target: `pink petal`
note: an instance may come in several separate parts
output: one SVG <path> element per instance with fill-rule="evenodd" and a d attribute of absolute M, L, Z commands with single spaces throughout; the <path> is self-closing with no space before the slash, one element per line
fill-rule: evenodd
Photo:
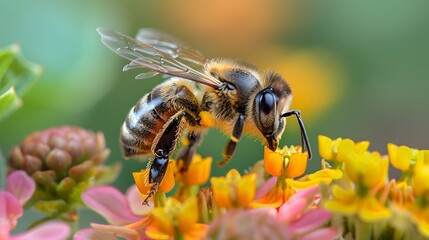
<path fill-rule="evenodd" d="M 307 212 L 300 218 L 296 221 L 290 224 L 290 226 L 289 230 L 295 234 L 300 234 L 311 231 L 312 230 L 326 223 L 331 218 L 332 214 L 332 213 L 324 209 L 314 209 Z"/>
<path fill-rule="evenodd" d="M 83 193 L 81 197 L 85 204 L 86 204 L 92 209 L 97 212 L 101 215 L 110 223 L 114 225 L 126 225 L 137 221 L 142 218 L 132 213 L 130 207 L 126 198 L 120 191 L 113 187 L 109 186 L 96 186 L 90 188 Z"/>
<path fill-rule="evenodd" d="M 30 199 L 33 194 L 35 190 L 35 184 L 34 180 L 23 171 L 19 170 L 20 171 L 15 171 L 10 174 L 7 178 L 6 185 L 6 190 L 11 193 L 18 199 L 21 204 L 22 205 L 23 205 Z"/>
<path fill-rule="evenodd" d="M 149 206 L 145 205 L 142 204 L 143 200 L 141 195 L 136 185 L 132 185 L 127 191 L 126 196 L 127 200 L 132 212 L 136 215 L 138 215 L 142 216 L 146 215 L 152 210 L 154 206 L 153 201 L 151 201 L 153 198 L 149 201 Z"/>
<path fill-rule="evenodd" d="M 13 229 L 17 223 L 17 219 L 21 217 L 23 213 L 23 209 L 17 198 L 15 196 L 8 192 L 2 191 L 0 189 L 0 231 L 2 232 L 6 231 L 3 229 Z"/>
<path fill-rule="evenodd" d="M 300 217 L 304 211 L 307 205 L 307 200 L 303 198 L 295 198 L 293 199 L 291 198 L 279 208 L 278 214 L 277 216 L 280 221 L 283 221 L 287 223 L 291 222 L 296 219 Z"/>
<path fill-rule="evenodd" d="M 20 234 L 11 237 L 11 240 L 59 240 L 68 239 L 69 236 L 71 232 L 71 230 L 69 225 L 65 223 L 57 221 L 50 221 L 33 228 L 30 230 Z"/>
<path fill-rule="evenodd" d="M 303 198 L 308 199 L 316 194 L 319 190 L 319 186 L 313 186 L 299 191 L 290 198 Z"/>
<path fill-rule="evenodd" d="M 73 240 L 97 240 L 101 239 L 106 240 L 117 240 L 117 237 L 112 233 L 98 231 L 94 229 L 90 228 L 86 228 L 86 229 L 79 230 L 73 237 Z"/>
<path fill-rule="evenodd" d="M 116 235 L 117 236 L 119 236 L 128 240 L 139 240 L 140 238 L 140 236 L 138 232 L 133 229 L 125 227 L 109 225 L 95 224 L 91 224 L 91 228 L 92 226 L 96 231 L 100 231 Z"/>
<path fill-rule="evenodd" d="M 258 199 L 264 196 L 275 186 L 277 181 L 277 177 L 272 177 L 266 181 L 265 182 L 257 191 L 255 197 L 255 199 Z"/>
<path fill-rule="evenodd" d="M 299 239 L 302 240 L 328 240 L 337 239 L 339 232 L 337 229 L 331 228 L 323 228 L 318 230 L 317 230 L 305 235 L 300 237 Z"/>

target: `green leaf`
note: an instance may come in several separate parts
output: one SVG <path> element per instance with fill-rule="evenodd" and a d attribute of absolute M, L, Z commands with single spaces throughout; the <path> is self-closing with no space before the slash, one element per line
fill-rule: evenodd
<path fill-rule="evenodd" d="M 40 76 L 42 72 L 42 68 L 38 65 L 27 61 L 22 55 L 18 45 L 13 45 L 7 48 L 0 49 L 0 120 L 2 119 L 20 107 L 22 103 L 21 97 L 25 94 Z"/>
<path fill-rule="evenodd" d="M 21 107 L 22 103 L 21 99 L 18 97 L 14 88 L 15 87 L 11 87 L 11 88 L 4 93 L 5 94 L 0 95 L 0 120 L 4 117 L 8 115 L 12 112 L 20 107 Z"/>

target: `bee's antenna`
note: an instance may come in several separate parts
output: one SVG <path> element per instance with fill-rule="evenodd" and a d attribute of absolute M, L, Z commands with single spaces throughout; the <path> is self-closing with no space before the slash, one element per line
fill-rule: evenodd
<path fill-rule="evenodd" d="M 289 117 L 293 115 L 295 115 L 296 116 L 300 127 L 301 135 L 301 144 L 304 151 L 304 143 L 306 148 L 308 152 L 308 155 L 309 161 L 312 157 L 312 153 L 310 144 L 308 138 L 305 128 L 304 123 L 301 117 L 300 112 L 299 110 L 291 110 L 282 114 L 281 117 Z"/>

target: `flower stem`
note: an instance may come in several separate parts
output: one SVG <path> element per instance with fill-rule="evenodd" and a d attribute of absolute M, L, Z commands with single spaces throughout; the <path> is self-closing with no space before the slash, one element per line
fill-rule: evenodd
<path fill-rule="evenodd" d="M 3 155 L 1 149 L 0 151 L 0 189 L 5 189 L 6 185 L 6 164 L 5 159 Z"/>
<path fill-rule="evenodd" d="M 370 225 L 364 222 L 357 218 L 355 221 L 355 239 L 358 240 L 362 240 L 371 239 L 371 230 Z"/>

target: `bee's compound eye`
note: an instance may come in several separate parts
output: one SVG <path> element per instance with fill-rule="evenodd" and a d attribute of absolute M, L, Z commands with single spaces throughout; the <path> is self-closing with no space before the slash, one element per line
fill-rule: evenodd
<path fill-rule="evenodd" d="M 266 92 L 262 94 L 260 101 L 260 109 L 263 113 L 267 114 L 271 111 L 272 111 L 275 106 L 276 99 L 275 99 L 274 95 L 270 92 Z"/>
<path fill-rule="evenodd" d="M 227 85 L 226 85 L 229 90 L 236 90 L 235 84 L 234 86 L 232 83 L 227 83 Z"/>

